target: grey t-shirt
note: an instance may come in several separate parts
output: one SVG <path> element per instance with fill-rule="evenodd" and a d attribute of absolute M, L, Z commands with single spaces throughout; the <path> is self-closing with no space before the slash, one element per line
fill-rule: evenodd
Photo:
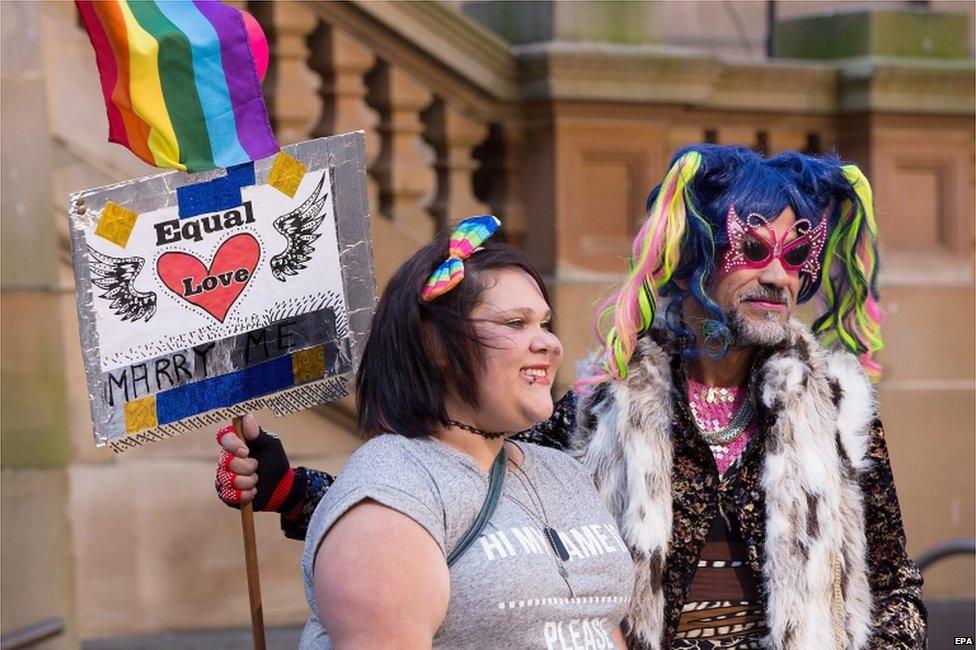
<path fill-rule="evenodd" d="M 624 619 L 635 582 L 632 559 L 590 477 L 576 461 L 560 451 L 519 442 L 525 457 L 522 467 L 529 480 L 510 469 L 505 478 L 503 495 L 484 531 L 450 569 L 450 601 L 445 620 L 434 638 L 434 648 L 540 648 L 562 650 L 613 648 L 610 633 Z M 488 478 L 471 457 L 434 438 L 410 439 L 393 434 L 374 437 L 352 455 L 315 511 L 308 528 L 302 564 L 306 595 L 312 612 L 302 635 L 301 648 L 332 648 L 320 618 L 312 580 L 315 555 L 325 534 L 337 519 L 357 503 L 369 498 L 404 514 L 426 528 L 447 557 L 474 520 L 486 497 Z M 539 497 L 550 526 L 556 529 L 571 557 L 564 565 L 572 592 L 558 570 L 560 563 L 544 535 Z"/>

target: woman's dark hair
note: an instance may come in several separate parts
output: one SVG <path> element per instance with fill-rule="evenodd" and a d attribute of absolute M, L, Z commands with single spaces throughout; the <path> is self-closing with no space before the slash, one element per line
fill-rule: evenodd
<path fill-rule="evenodd" d="M 523 252 L 507 243 L 490 240 L 464 261 L 464 279 L 449 292 L 429 302 L 421 300 L 421 292 L 434 269 L 448 258 L 448 238 L 443 235 L 416 253 L 397 270 L 389 281 L 378 303 L 356 378 L 359 432 L 368 437 L 387 432 L 413 437 L 429 435 L 449 422 L 444 401 L 448 386 L 461 401 L 476 409 L 479 405 L 479 377 L 484 366 L 483 343 L 478 336 L 469 314 L 478 306 L 487 287 L 484 272 L 492 269 L 515 268 L 523 270 L 535 280 L 548 304 L 549 296 L 543 281 Z"/>

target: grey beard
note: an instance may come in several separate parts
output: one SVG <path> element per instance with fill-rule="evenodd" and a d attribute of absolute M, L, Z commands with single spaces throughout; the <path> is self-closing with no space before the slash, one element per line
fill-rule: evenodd
<path fill-rule="evenodd" d="M 787 325 L 779 321 L 775 313 L 769 312 L 767 319 L 761 322 L 751 320 L 743 315 L 737 305 L 731 309 L 728 315 L 728 327 L 732 335 L 734 346 L 741 347 L 751 346 L 768 347 L 774 346 L 786 339 L 788 331 Z"/>

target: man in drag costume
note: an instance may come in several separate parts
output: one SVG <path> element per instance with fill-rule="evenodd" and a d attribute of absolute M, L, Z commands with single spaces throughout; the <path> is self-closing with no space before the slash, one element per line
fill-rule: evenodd
<path fill-rule="evenodd" d="M 906 554 L 904 531 L 872 382 L 881 372 L 873 357 L 882 346 L 878 300 L 876 227 L 870 185 L 857 166 L 791 152 L 767 159 L 742 147 L 696 145 L 677 152 L 662 183 L 649 195 L 647 219 L 634 241 L 626 280 L 597 316 L 600 350 L 584 364 L 584 376 L 558 404 L 552 418 L 518 437 L 568 450 L 590 471 L 633 555 L 638 575 L 625 630 L 630 648 L 746 648 L 809 649 L 926 647 L 920 573 Z M 306 524 L 332 478 L 316 470 L 290 467 L 279 440 L 262 431 L 250 444 L 251 459 L 235 458 L 225 450 L 217 485 L 225 502 L 238 504 L 247 481 L 235 474 L 258 473 L 254 508 L 281 511 L 283 529 L 289 537 L 303 538 Z M 810 304 L 811 327 L 794 318 L 796 307 Z M 237 444 L 227 435 L 225 448 Z"/>

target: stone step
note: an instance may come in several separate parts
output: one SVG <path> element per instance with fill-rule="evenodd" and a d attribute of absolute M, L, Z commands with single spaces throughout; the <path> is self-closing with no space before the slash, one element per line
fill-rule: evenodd
<path fill-rule="evenodd" d="M 227 629 L 225 630 L 207 630 L 123 637 L 88 639 L 82 642 L 82 650 L 249 650 L 253 647 L 250 629 Z M 266 641 L 268 650 L 292 650 L 298 646 L 302 630 L 300 626 L 266 628 Z"/>

